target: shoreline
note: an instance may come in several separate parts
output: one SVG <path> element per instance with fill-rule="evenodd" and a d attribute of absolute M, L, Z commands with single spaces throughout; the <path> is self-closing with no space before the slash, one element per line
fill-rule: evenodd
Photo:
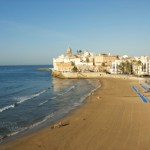
<path fill-rule="evenodd" d="M 101 87 L 101 83 L 99 79 L 95 79 L 98 81 L 96 82 L 99 82 L 98 86 L 91 90 L 90 92 L 83 96 L 84 97 L 81 103 L 81 104 L 78 105 L 73 107 L 73 108 L 66 113 L 65 114 L 61 114 L 55 118 L 51 118 L 40 124 L 32 128 L 32 124 L 30 129 L 30 126 L 26 129 L 17 133 L 14 132 L 15 134 L 11 136 L 8 135 L 7 137 L 7 135 L 0 139 L 0 145 L 6 144 L 10 142 L 12 142 L 20 138 L 24 138 L 22 137 L 27 136 L 36 132 L 39 130 L 43 130 L 42 129 L 47 127 L 48 126 L 54 126 L 52 125 L 58 122 L 64 118 L 70 115 L 75 111 L 78 109 L 80 109 L 85 103 L 86 105 L 86 101 L 89 96 L 94 92 Z M 52 115 L 54 114 L 49 114 Z"/>
<path fill-rule="evenodd" d="M 150 119 L 146 120 L 142 117 L 138 118 L 137 114 L 134 116 L 136 120 L 130 118 L 133 114 L 132 113 L 137 110 L 132 108 L 139 106 L 138 107 L 139 110 L 142 106 L 142 113 L 147 112 L 147 115 L 150 114 L 150 105 L 146 104 L 146 111 L 145 106 L 133 90 L 130 88 L 132 84 L 139 85 L 139 82 L 136 82 L 136 80 L 121 79 L 107 78 L 102 78 L 100 84 L 101 82 L 101 87 L 96 90 L 91 95 L 87 97 L 84 104 L 73 111 L 63 118 L 55 122 L 63 122 L 61 123 L 69 122 L 68 125 L 57 128 L 52 129 L 51 125 L 39 130 L 35 132 L 5 144 L 0 145 L 0 149 L 5 150 L 9 149 L 13 150 L 22 149 L 22 150 L 29 149 L 33 150 L 40 149 L 82 149 L 80 150 L 89 149 L 98 149 L 102 148 L 105 149 L 109 149 L 109 147 L 115 147 L 115 149 L 125 149 L 125 147 L 129 146 L 128 149 L 134 149 L 134 146 L 138 150 L 137 146 L 139 141 L 135 144 L 137 139 L 134 137 L 136 133 L 131 133 L 131 139 L 134 143 L 129 145 L 129 144 L 128 135 L 129 134 L 127 131 L 132 128 L 132 120 L 134 120 L 137 124 L 139 118 L 146 122 L 149 123 Z M 143 134 L 148 131 L 143 128 L 138 128 Z M 146 143 L 139 145 L 142 146 L 146 144 L 148 149 L 148 144 Z M 117 143 L 120 137 L 121 142 Z M 126 144 L 122 144 L 125 140 Z M 126 129 L 126 126 L 131 127 Z M 110 145 L 105 143 L 110 142 Z M 126 122 L 121 118 L 123 117 Z M 137 112 L 138 114 L 141 112 Z"/>

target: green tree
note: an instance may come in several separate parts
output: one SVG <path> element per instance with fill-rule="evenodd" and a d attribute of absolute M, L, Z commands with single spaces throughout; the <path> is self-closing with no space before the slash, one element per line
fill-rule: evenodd
<path fill-rule="evenodd" d="M 82 52 L 82 50 L 79 50 L 80 55 Z"/>
<path fill-rule="evenodd" d="M 136 67 L 136 74 L 139 75 L 139 71 L 140 67 L 142 64 L 142 63 L 139 59 L 138 61 L 134 60 L 133 63 Z"/>
<path fill-rule="evenodd" d="M 122 74 L 125 74 L 125 62 L 121 62 L 118 66 L 118 69 L 121 70 Z"/>
<path fill-rule="evenodd" d="M 89 62 L 89 58 L 87 56 L 86 61 L 88 64 Z"/>
<path fill-rule="evenodd" d="M 73 72 L 77 72 L 78 70 L 76 66 L 74 66 L 74 68 L 72 70 Z"/>
<path fill-rule="evenodd" d="M 126 61 L 125 64 L 125 69 L 127 74 L 132 74 L 133 71 L 132 66 L 132 62 Z"/>
<path fill-rule="evenodd" d="M 144 71 L 145 73 L 146 69 L 146 64 L 144 64 L 146 63 L 142 64 L 142 71 Z"/>
<path fill-rule="evenodd" d="M 102 69 L 102 72 L 106 72 L 104 70 L 106 69 L 104 69 L 106 65 L 105 65 L 104 61 L 101 65 Z"/>
<path fill-rule="evenodd" d="M 127 61 L 125 62 L 121 62 L 119 66 L 118 64 L 118 69 L 122 71 L 122 74 L 132 74 L 133 70 L 132 67 L 133 69 L 132 64 L 132 62 Z"/>

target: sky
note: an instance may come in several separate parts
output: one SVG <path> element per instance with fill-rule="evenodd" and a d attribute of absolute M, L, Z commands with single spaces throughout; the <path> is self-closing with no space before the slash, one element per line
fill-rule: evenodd
<path fill-rule="evenodd" d="M 57 57 L 58 55 L 65 54 L 67 47 L 71 47 L 74 54 L 78 50 L 88 50 L 96 54 L 101 53 L 110 53 L 114 55 L 126 55 L 131 56 L 150 55 L 150 0 L 0 0 L 0 65 L 25 65 L 48 64 L 52 64 L 53 57 Z"/>

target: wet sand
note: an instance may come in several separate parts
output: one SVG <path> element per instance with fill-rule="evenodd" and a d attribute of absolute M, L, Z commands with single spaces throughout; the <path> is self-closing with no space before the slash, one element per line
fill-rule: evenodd
<path fill-rule="evenodd" d="M 0 150 L 150 150 L 150 103 L 144 103 L 137 94 L 130 86 L 135 85 L 143 94 L 144 90 L 140 86 L 139 82 L 135 80 L 119 79 L 107 78 L 103 78 L 101 81 L 103 86 L 87 98 L 87 103 L 80 108 L 74 111 L 69 115 L 61 120 L 57 121 L 55 128 L 51 125 L 44 128 L 36 132 L 17 139 L 6 144 L 0 145 Z M 150 100 L 150 93 L 144 93 L 145 94 Z M 64 126 L 57 127 L 59 122 L 61 122 Z"/>

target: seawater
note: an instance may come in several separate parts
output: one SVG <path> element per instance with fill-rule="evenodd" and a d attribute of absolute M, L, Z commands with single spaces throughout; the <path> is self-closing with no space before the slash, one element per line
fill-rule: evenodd
<path fill-rule="evenodd" d="M 86 96 L 93 90 L 97 88 L 100 84 L 97 79 L 61 79 L 52 77 L 50 71 L 39 71 L 38 68 L 50 68 L 53 66 L 46 66 L 0 66 L 0 138 L 2 139 L 6 138 L 11 137 L 19 133 L 30 131 L 32 129 L 47 123 L 50 123 L 62 117 L 78 106 L 82 105 Z"/>

